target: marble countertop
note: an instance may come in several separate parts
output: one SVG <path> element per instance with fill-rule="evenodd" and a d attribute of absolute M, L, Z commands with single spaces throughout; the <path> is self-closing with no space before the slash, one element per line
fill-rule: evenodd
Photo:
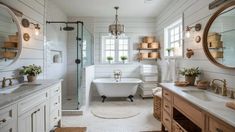
<path fill-rule="evenodd" d="M 174 83 L 160 83 L 161 86 L 166 89 L 176 94 L 193 104 L 197 106 L 203 110 L 218 118 L 234 127 L 235 127 L 235 110 L 229 108 L 225 106 L 226 102 L 233 101 L 235 101 L 226 97 L 220 96 L 226 101 L 205 101 L 191 95 L 183 91 L 190 90 L 196 90 L 200 91 L 201 90 L 193 86 L 183 87 L 179 87 L 174 85 Z M 217 95 L 215 96 L 219 96 L 221 95 Z"/>
<path fill-rule="evenodd" d="M 37 81 L 30 83 L 27 82 L 22 84 L 41 84 L 37 86 L 33 86 L 31 89 L 30 87 L 27 89 L 22 90 L 18 92 L 15 92 L 7 94 L 0 94 L 0 109 L 8 106 L 13 104 L 22 99 L 33 94 L 34 93 L 38 92 L 42 90 L 44 90 L 53 85 L 57 83 L 61 82 L 61 80 L 37 80 Z M 21 85 L 20 83 L 19 85 Z M 15 86 L 17 86 L 16 84 Z"/>

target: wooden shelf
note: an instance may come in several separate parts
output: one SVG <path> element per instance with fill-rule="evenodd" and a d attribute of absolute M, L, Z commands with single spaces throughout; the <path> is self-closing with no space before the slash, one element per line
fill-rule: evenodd
<path fill-rule="evenodd" d="M 138 50 L 161 50 L 158 48 L 138 48 Z"/>

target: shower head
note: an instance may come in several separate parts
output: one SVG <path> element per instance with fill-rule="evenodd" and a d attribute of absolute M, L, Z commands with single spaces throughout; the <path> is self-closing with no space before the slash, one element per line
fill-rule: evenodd
<path fill-rule="evenodd" d="M 66 25 L 67 26 L 62 29 L 65 31 L 70 31 L 74 30 L 74 27 L 69 27 L 67 23 Z"/>

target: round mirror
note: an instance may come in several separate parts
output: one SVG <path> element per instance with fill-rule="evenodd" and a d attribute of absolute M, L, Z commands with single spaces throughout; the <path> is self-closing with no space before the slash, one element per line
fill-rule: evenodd
<path fill-rule="evenodd" d="M 20 25 L 18 20 L 15 14 L 7 7 L 1 4 L 0 5 L 0 69 L 6 68 L 7 67 L 13 64 L 19 57 L 21 52 L 22 46 L 22 42 Z"/>
<path fill-rule="evenodd" d="M 220 67 L 230 69 L 235 69 L 235 58 L 234 60 L 235 54 L 235 2 L 230 2 L 221 7 L 218 11 L 215 12 L 208 22 L 204 31 L 203 40 L 203 48 L 206 55 L 208 57 L 211 62 Z"/>

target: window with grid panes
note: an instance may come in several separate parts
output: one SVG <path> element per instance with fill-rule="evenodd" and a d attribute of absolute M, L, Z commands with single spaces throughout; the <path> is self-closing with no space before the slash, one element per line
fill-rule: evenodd
<path fill-rule="evenodd" d="M 129 61 L 129 39 L 128 37 L 124 37 L 116 39 L 112 37 L 103 37 L 103 49 L 102 53 L 103 55 L 102 59 L 103 57 L 103 62 L 108 62 L 106 58 L 111 56 L 113 58 L 113 62 L 114 62 L 118 63 L 121 62 L 121 56 L 126 56 L 127 58 L 126 62 L 127 61 Z"/>
<path fill-rule="evenodd" d="M 183 34 L 182 23 L 182 19 L 181 19 L 177 21 L 166 28 L 165 27 L 165 56 L 169 56 L 178 57 L 182 56 L 183 42 Z M 169 48 L 173 48 L 173 52 L 172 50 L 169 55 L 166 51 L 166 49 L 168 49 Z"/>

